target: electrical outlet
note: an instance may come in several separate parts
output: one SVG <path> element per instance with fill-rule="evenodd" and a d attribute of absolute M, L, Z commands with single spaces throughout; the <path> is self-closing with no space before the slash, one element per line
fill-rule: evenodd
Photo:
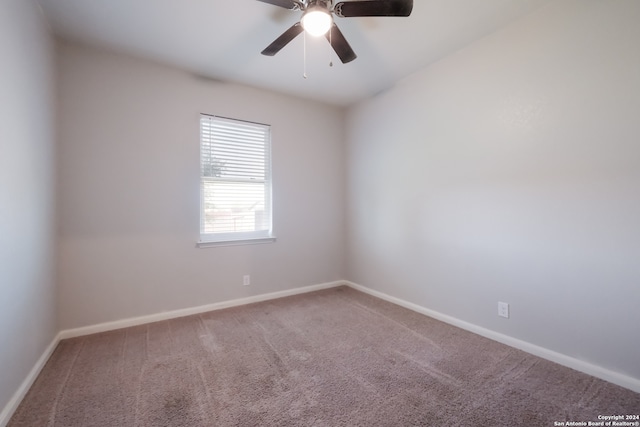
<path fill-rule="evenodd" d="M 509 304 L 504 302 L 498 302 L 498 315 L 505 318 L 509 318 Z"/>
<path fill-rule="evenodd" d="M 243 278 L 243 285 L 246 286 L 250 285 L 250 275 L 244 275 Z"/>

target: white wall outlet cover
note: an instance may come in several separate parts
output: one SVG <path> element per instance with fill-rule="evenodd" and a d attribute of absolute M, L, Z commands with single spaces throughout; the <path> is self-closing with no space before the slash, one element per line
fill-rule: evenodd
<path fill-rule="evenodd" d="M 509 304 L 504 302 L 498 302 L 498 315 L 505 318 L 509 318 Z"/>
<path fill-rule="evenodd" d="M 243 278 L 243 285 L 246 286 L 250 285 L 250 275 L 244 275 Z"/>

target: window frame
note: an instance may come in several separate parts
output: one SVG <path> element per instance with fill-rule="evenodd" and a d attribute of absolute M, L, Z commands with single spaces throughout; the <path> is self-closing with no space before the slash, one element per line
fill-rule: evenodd
<path fill-rule="evenodd" d="M 199 119 L 199 127 L 200 187 L 199 226 L 200 230 L 197 244 L 199 248 L 271 243 L 277 239 L 273 233 L 273 186 L 271 164 L 272 152 L 271 125 L 244 120 L 208 114 L 200 112 Z M 215 121 L 216 119 L 227 124 L 235 122 L 239 124 L 247 124 L 266 129 L 266 136 L 264 142 L 264 180 L 257 181 L 253 178 L 243 178 L 237 177 L 227 178 L 219 176 L 204 176 L 203 144 L 205 140 L 203 136 L 204 130 L 203 120 Z M 204 233 L 205 215 L 205 181 L 214 182 L 246 183 L 259 182 L 264 183 L 264 211 L 268 213 L 268 227 L 264 229 L 251 231 L 237 231 Z"/>

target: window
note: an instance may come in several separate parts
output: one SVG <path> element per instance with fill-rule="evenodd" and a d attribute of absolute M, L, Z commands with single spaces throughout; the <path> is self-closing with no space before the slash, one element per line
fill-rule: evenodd
<path fill-rule="evenodd" d="M 213 246 L 221 244 L 261 243 L 275 241 L 272 235 L 271 200 L 270 134 L 270 126 L 266 125 L 201 114 L 200 122 L 201 184 L 200 233 L 200 246 Z"/>

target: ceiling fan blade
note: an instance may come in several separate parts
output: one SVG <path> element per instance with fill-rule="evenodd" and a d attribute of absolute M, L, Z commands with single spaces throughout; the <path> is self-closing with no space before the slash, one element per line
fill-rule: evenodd
<path fill-rule="evenodd" d="M 357 56 L 350 46 L 346 39 L 335 23 L 334 23 L 329 31 L 325 35 L 325 36 L 340 59 L 345 64 L 352 61 L 357 58 Z"/>
<path fill-rule="evenodd" d="M 410 16 L 413 6 L 413 0 L 362 0 L 356 1 L 340 2 L 335 5 L 334 12 L 337 16 L 344 17 L 363 17 L 378 16 L 405 17 Z"/>
<path fill-rule="evenodd" d="M 269 56 L 273 56 L 277 53 L 303 31 L 303 27 L 299 21 L 287 30 L 266 48 L 261 52 L 264 55 Z"/>
<path fill-rule="evenodd" d="M 257 0 L 259 1 L 277 6 L 288 9 L 292 10 L 296 10 L 301 9 L 301 4 L 299 1 L 293 0 Z"/>

